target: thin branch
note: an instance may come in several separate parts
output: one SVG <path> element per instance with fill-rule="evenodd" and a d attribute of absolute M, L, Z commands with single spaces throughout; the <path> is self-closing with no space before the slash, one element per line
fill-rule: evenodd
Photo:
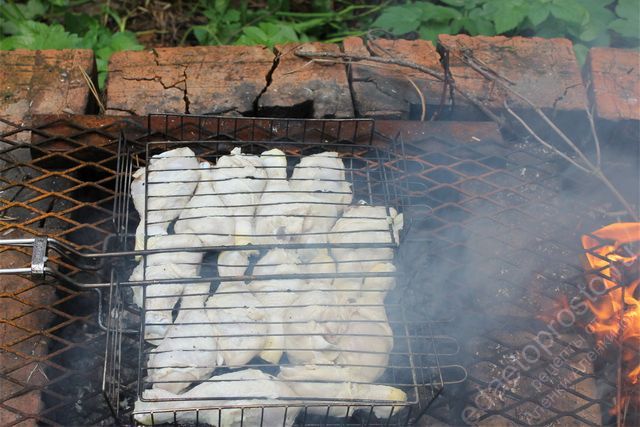
<path fill-rule="evenodd" d="M 599 137 L 597 132 L 593 115 L 593 106 L 592 109 L 587 108 L 586 111 L 594 141 L 596 152 L 596 164 L 599 169 L 601 165 L 601 147 Z"/>
<path fill-rule="evenodd" d="M 600 169 L 601 165 L 601 146 L 594 119 L 594 114 L 595 104 L 591 109 L 585 108 L 593 138 L 596 151 L 596 164 Z M 591 79 L 587 79 L 585 91 L 588 93 L 591 87 L 592 82 Z M 589 104 L 589 99 L 585 96 L 584 102 L 587 107 Z"/>
<path fill-rule="evenodd" d="M 605 175 L 600 168 L 600 143 L 595 128 L 592 113 L 587 110 L 590 123 L 596 145 L 597 157 L 595 166 L 575 143 L 537 106 L 530 100 L 512 87 L 512 82 L 489 68 L 483 63 L 479 65 L 467 55 L 462 56 L 457 55 L 461 60 L 487 79 L 494 82 L 501 88 L 522 101 L 536 113 L 575 153 L 579 157 L 583 164 L 579 163 L 560 150 L 548 143 L 538 136 L 532 128 L 505 103 L 506 110 L 512 116 L 540 143 L 554 152 L 584 172 L 592 174 L 602 181 L 625 208 L 631 217 L 638 221 L 638 215 L 617 189 Z M 386 58 L 364 55 L 357 55 L 329 52 L 309 52 L 299 48 L 293 53 L 297 56 L 312 59 L 337 59 L 346 64 L 357 62 L 361 65 L 370 66 L 367 62 L 405 67 L 422 72 L 440 81 L 446 82 L 446 76 L 439 72 L 407 60 L 395 58 Z M 460 95 L 478 108 L 501 127 L 505 127 L 506 123 L 504 119 L 498 116 L 476 97 L 456 87 L 455 82 L 451 80 L 450 85 L 455 88 Z"/>
<path fill-rule="evenodd" d="M 80 65 L 76 65 L 84 79 L 90 91 L 94 97 L 97 103 L 99 108 L 100 114 L 104 114 L 106 110 L 101 100 L 97 90 L 93 82 L 90 77 L 86 72 Z"/>
<path fill-rule="evenodd" d="M 516 113 L 511 109 L 506 101 L 504 101 L 504 106 L 507 112 L 519 122 L 531 136 L 532 136 L 541 144 L 545 147 L 551 150 L 561 157 L 581 170 L 586 173 L 591 173 L 591 170 L 584 166 L 580 164 L 560 150 L 548 143 L 544 140 L 525 122 L 523 118 Z"/>
<path fill-rule="evenodd" d="M 455 55 L 466 64 L 487 79 L 494 82 L 497 85 L 525 103 L 542 118 L 545 123 L 575 152 L 585 164 L 592 166 L 591 162 L 567 135 L 559 128 L 553 122 L 543 111 L 528 98 L 509 85 L 503 82 L 502 77 L 496 78 L 489 75 L 490 72 L 497 76 L 501 76 L 498 73 L 489 69 L 488 71 L 482 67 L 474 63 L 474 59 L 469 57 L 468 55 Z"/>
<path fill-rule="evenodd" d="M 508 106 L 507 102 L 505 100 L 504 106 L 508 113 L 512 115 L 527 131 L 531 135 L 540 143 L 546 147 L 552 150 L 557 154 L 584 172 L 591 174 L 598 178 L 613 194 L 624 207 L 629 214 L 635 221 L 640 221 L 638 216 L 631 206 L 617 189 L 604 174 L 601 169 L 590 162 L 588 162 L 586 167 L 580 164 L 560 150 L 540 138 L 530 126 L 528 126 L 524 120 Z"/>
<path fill-rule="evenodd" d="M 427 110 L 425 98 L 422 92 L 415 82 L 410 78 L 407 76 L 406 78 L 416 91 L 420 99 L 421 105 L 421 114 L 420 121 L 424 121 L 425 119 Z"/>
<path fill-rule="evenodd" d="M 327 52 L 315 52 L 300 50 L 295 51 L 296 56 L 308 58 L 327 58 L 340 59 L 347 64 L 355 62 L 366 61 L 404 67 L 419 71 L 431 76 L 440 81 L 445 81 L 445 76 L 442 74 L 429 68 L 413 62 L 395 58 L 394 59 L 377 57 L 365 55 L 354 55 L 341 53 Z M 457 93 L 467 100 L 479 109 L 492 120 L 502 127 L 506 125 L 505 120 L 494 113 L 478 99 L 465 91 L 456 88 Z M 360 65 L 370 65 L 364 63 Z"/>
<path fill-rule="evenodd" d="M 521 100 L 539 115 L 543 120 L 576 154 L 582 161 L 585 165 L 580 165 L 573 159 L 569 160 L 573 165 L 577 166 L 582 170 L 592 174 L 602 181 L 605 185 L 625 208 L 633 219 L 637 221 L 639 220 L 638 214 L 606 176 L 600 168 L 600 143 L 589 107 L 585 105 L 588 117 L 589 117 L 597 152 L 597 160 L 595 166 L 577 145 L 535 104 L 508 84 L 503 83 L 502 78 L 490 77 L 486 71 L 481 67 L 473 63 L 473 58 L 469 59 L 468 55 L 458 56 L 460 59 L 484 77 L 491 81 L 495 82 L 500 87 Z M 510 109 L 505 100 L 504 105 L 508 112 L 519 121 L 531 135 L 539 142 L 548 147 L 552 146 L 541 139 L 514 111 Z M 566 159 L 570 158 L 553 146 L 554 151 Z M 498 76 L 500 75 L 494 72 L 492 73 Z"/>

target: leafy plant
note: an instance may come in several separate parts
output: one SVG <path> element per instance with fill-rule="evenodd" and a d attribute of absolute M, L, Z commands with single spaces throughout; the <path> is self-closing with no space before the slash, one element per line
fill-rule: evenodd
<path fill-rule="evenodd" d="M 267 0 L 265 9 L 249 9 L 247 0 L 236 1 L 233 8 L 229 0 L 203 0 L 200 4 L 201 13 L 208 21 L 204 24 L 193 26 L 191 31 L 199 44 L 261 44 L 271 46 L 281 43 L 327 39 L 326 35 L 331 33 L 330 42 L 349 35 L 363 34 L 372 14 L 383 9 L 391 0 L 387 0 L 376 5 L 354 4 L 347 5 L 336 11 L 331 0 L 314 0 L 309 3 L 311 12 L 293 12 L 289 0 Z M 363 30 L 353 28 L 355 24 Z"/>
<path fill-rule="evenodd" d="M 543 37 L 568 37 L 573 41 L 577 55 L 583 61 L 589 46 L 601 45 L 606 46 L 610 44 L 612 35 L 623 38 L 630 39 L 627 44 L 637 46 L 640 39 L 640 2 L 636 0 L 618 0 L 614 12 L 611 6 L 614 0 L 440 0 L 439 5 L 433 2 L 417 1 L 386 8 L 374 22 L 372 26 L 384 29 L 396 35 L 403 35 L 414 31 L 422 38 L 435 41 L 439 34 L 456 34 L 462 31 L 471 35 L 494 35 L 498 34 L 517 35 L 535 35 Z"/>
<path fill-rule="evenodd" d="M 305 41 L 309 39 L 303 34 L 301 38 L 292 26 L 285 24 L 284 25 L 270 22 L 264 22 L 254 26 L 250 26 L 243 29 L 242 34 L 235 43 L 245 45 L 253 45 L 258 44 L 272 47 L 277 44 L 292 42 Z"/>

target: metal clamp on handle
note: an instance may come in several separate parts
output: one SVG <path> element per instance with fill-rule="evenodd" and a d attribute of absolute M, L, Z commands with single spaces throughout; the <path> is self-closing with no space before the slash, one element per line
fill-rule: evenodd
<path fill-rule="evenodd" d="M 41 276 L 43 279 L 45 275 L 45 263 L 47 259 L 47 255 L 48 239 L 45 237 L 35 237 L 33 243 L 32 249 L 31 270 L 31 274 L 37 276 Z"/>
<path fill-rule="evenodd" d="M 31 267 L 4 268 L 0 268 L 0 275 L 29 275 L 43 280 L 47 275 L 52 276 L 61 281 L 80 289 L 91 289 L 109 287 L 110 283 L 93 283 L 91 284 L 79 282 L 53 268 L 47 266 L 48 256 L 48 251 L 53 250 L 66 260 L 74 260 L 74 264 L 79 267 L 88 270 L 95 270 L 99 268 L 99 264 L 92 265 L 85 263 L 85 259 L 94 257 L 91 255 L 82 254 L 69 246 L 48 237 L 37 237 L 33 238 L 9 239 L 0 239 L 0 246 L 27 247 L 32 247 Z"/>

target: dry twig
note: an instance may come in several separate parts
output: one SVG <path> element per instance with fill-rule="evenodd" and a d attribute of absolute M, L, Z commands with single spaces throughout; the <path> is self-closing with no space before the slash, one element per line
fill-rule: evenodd
<path fill-rule="evenodd" d="M 422 92 L 415 82 L 410 78 L 406 77 L 410 84 L 413 86 L 417 93 L 419 97 L 421 104 L 421 114 L 420 121 L 424 121 L 426 117 L 426 103 L 425 98 Z"/>
<path fill-rule="evenodd" d="M 579 158 L 579 162 L 541 138 L 505 101 L 504 105 L 507 112 L 523 126 L 526 131 L 540 143 L 579 169 L 596 177 L 605 185 L 625 208 L 628 213 L 634 220 L 638 221 L 638 214 L 606 176 L 600 167 L 601 156 L 600 149 L 600 143 L 592 113 L 585 104 L 587 114 L 596 147 L 596 164 L 592 163 L 577 145 L 533 102 L 513 88 L 513 82 L 490 68 L 485 64 L 476 60 L 467 51 L 462 55 L 457 55 L 461 60 L 485 78 L 491 81 L 511 95 L 521 100 L 541 118 Z M 325 60 L 329 58 L 339 60 L 335 62 L 349 64 L 357 61 L 360 65 L 371 66 L 368 62 L 404 67 L 419 71 L 443 82 L 447 82 L 446 76 L 439 72 L 407 60 L 395 58 L 385 58 L 372 56 L 327 52 L 316 52 L 304 51 L 299 48 L 294 52 L 296 56 L 308 58 L 312 60 Z M 501 127 L 506 125 L 505 121 L 488 108 L 483 102 L 472 95 L 456 87 L 454 82 L 449 82 L 460 95 L 478 108 Z"/>
<path fill-rule="evenodd" d="M 361 65 L 370 65 L 365 63 L 360 63 L 360 61 L 366 61 L 404 67 L 420 71 L 435 78 L 440 81 L 445 81 L 445 76 L 441 73 L 413 62 L 395 58 L 385 58 L 361 55 L 354 55 L 341 53 L 327 52 L 315 52 L 300 50 L 295 51 L 296 56 L 314 59 L 323 59 L 330 58 L 343 60 L 339 63 L 349 64 L 357 61 Z M 501 127 L 506 125 L 504 120 L 493 112 L 480 100 L 465 91 L 456 88 L 457 93 L 478 108 Z"/>
<path fill-rule="evenodd" d="M 90 91 L 94 97 L 97 103 L 99 108 L 100 114 L 104 114 L 106 110 L 101 100 L 97 90 L 93 82 L 90 77 L 83 68 L 78 65 L 76 65 L 84 79 Z"/>

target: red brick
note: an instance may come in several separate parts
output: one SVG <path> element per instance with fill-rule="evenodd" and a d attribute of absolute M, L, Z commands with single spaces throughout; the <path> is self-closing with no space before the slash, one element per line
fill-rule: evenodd
<path fill-rule="evenodd" d="M 89 50 L 45 50 L 39 51 L 18 50 L 14 51 L 0 51 L 0 117 L 19 123 L 33 114 L 70 113 L 81 114 L 86 112 L 91 96 L 88 86 L 79 69 L 83 70 L 91 77 L 94 73 L 93 51 Z"/>
<path fill-rule="evenodd" d="M 47 354 L 48 341 L 43 333 L 48 327 L 54 316 L 51 312 L 38 308 L 52 303 L 55 297 L 54 286 L 34 284 L 31 280 L 17 276 L 2 276 L 0 278 L 0 352 L 0 404 L 12 409 L 0 408 L 0 425 L 4 425 L 25 419 L 20 425 L 31 426 L 37 425 L 35 419 L 43 408 L 40 389 L 49 382 L 44 374 L 45 366 L 38 363 L 38 358 Z M 17 251 L 8 250 L 1 253 L 1 267 L 6 268 L 29 266 L 30 257 Z M 6 238 L 22 237 L 16 233 L 11 233 Z"/>
<path fill-rule="evenodd" d="M 262 115 L 275 116 L 329 118 L 346 118 L 353 117 L 353 106 L 345 67 L 340 65 L 312 63 L 305 59 L 295 56 L 294 51 L 297 47 L 309 51 L 319 51 L 340 52 L 339 45 L 316 43 L 292 44 L 275 46 L 278 57 L 278 63 L 272 75 L 272 80 L 264 94 L 260 97 L 258 106 Z"/>
<path fill-rule="evenodd" d="M 585 109 L 586 95 L 580 72 L 580 68 L 569 40 L 563 39 L 552 39 L 513 37 L 472 37 L 465 35 L 439 35 L 439 43 L 450 52 L 450 69 L 457 87 L 466 91 L 480 99 L 488 106 L 494 108 L 502 108 L 506 94 L 492 83 L 462 61 L 461 56 L 467 52 L 471 52 L 474 58 L 485 64 L 493 71 L 510 80 L 515 90 L 529 99 L 537 106 L 544 109 L 564 111 L 580 111 Z M 509 96 L 509 101 L 514 108 L 529 108 L 522 100 Z M 458 96 L 455 101 L 460 107 L 469 106 L 468 102 Z"/>
<path fill-rule="evenodd" d="M 205 47 L 171 48 L 158 48 L 152 51 L 131 52 L 120 52 L 113 55 L 109 64 L 109 72 L 106 90 L 108 113 L 115 114 L 183 113 L 188 112 L 192 114 L 239 114 L 253 111 L 253 103 L 266 85 L 266 76 L 272 67 L 274 56 L 268 48 L 257 46 L 207 46 Z"/>
<path fill-rule="evenodd" d="M 628 120 L 640 120 L 640 52 L 632 50 L 605 48 L 592 48 L 589 53 L 588 60 L 591 81 L 590 94 L 595 105 L 597 114 L 600 118 L 613 121 Z"/>
<path fill-rule="evenodd" d="M 420 72 L 395 66 L 391 66 L 363 61 L 351 65 L 351 78 L 355 107 L 359 116 L 365 117 L 399 119 L 419 118 L 422 110 L 422 102 L 419 95 L 409 79 L 417 85 L 425 100 L 427 115 L 433 114 L 439 104 L 442 90 L 442 83 L 432 77 Z M 377 40 L 366 45 L 360 37 L 349 37 L 343 41 L 343 48 L 346 54 L 370 56 L 370 52 L 384 58 L 393 57 L 414 62 L 438 72 L 442 71 L 438 54 L 431 41 L 419 40 Z"/>

